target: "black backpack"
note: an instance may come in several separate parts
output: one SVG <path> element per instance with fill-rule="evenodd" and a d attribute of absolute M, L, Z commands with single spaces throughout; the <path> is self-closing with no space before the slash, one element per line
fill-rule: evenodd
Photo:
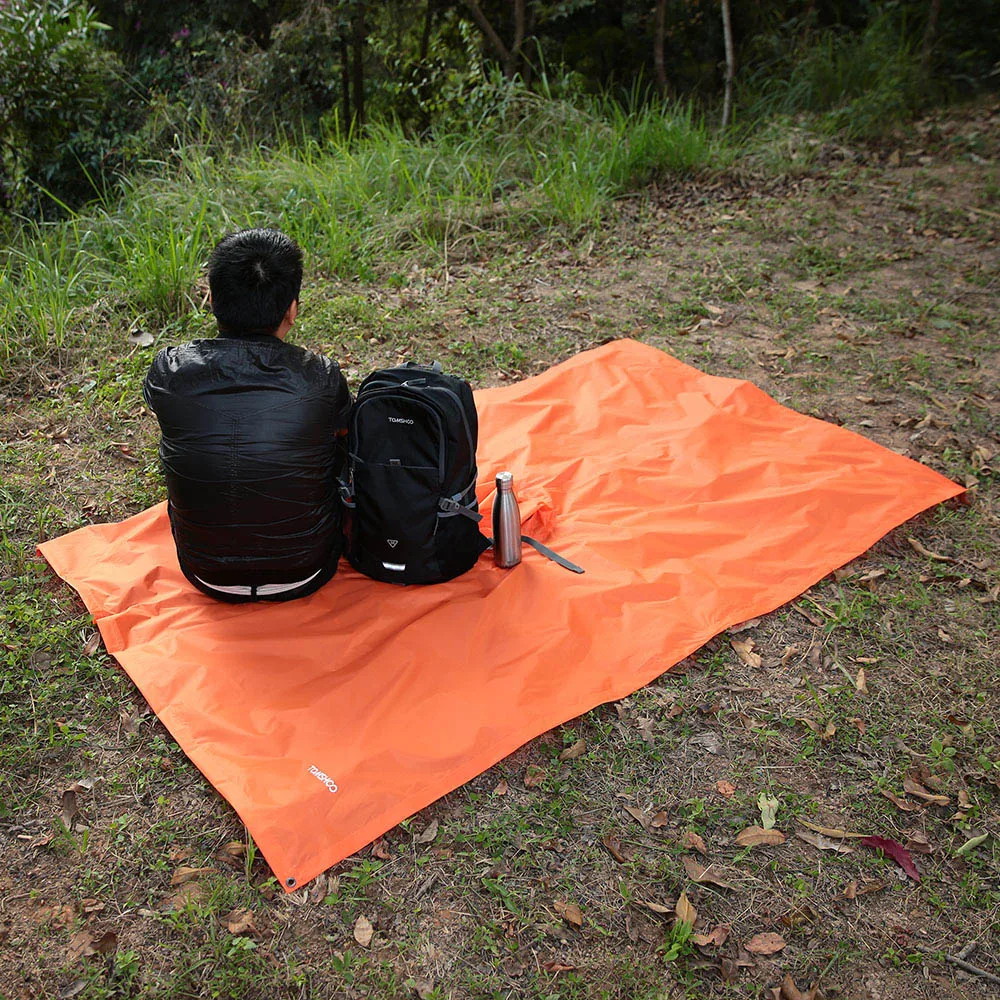
<path fill-rule="evenodd" d="M 471 388 L 463 379 L 443 374 L 439 362 L 427 368 L 409 362 L 403 366 L 375 371 L 362 382 L 350 417 L 347 478 L 341 488 L 344 504 L 345 556 L 355 569 L 374 579 L 402 584 L 443 582 L 469 570 L 491 543 L 479 530 L 480 515 L 476 496 L 478 421 Z"/>

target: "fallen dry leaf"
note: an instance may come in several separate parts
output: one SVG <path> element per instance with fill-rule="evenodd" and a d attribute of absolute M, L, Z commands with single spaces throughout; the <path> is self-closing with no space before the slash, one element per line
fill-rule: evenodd
<path fill-rule="evenodd" d="M 509 790 L 509 786 L 506 779 L 501 779 L 492 791 L 494 795 L 500 796 L 508 794 Z"/>
<path fill-rule="evenodd" d="M 731 929 L 728 925 L 718 925 L 707 934 L 698 933 L 692 935 L 691 939 L 693 943 L 702 947 L 707 946 L 719 947 L 725 943 L 729 936 Z"/>
<path fill-rule="evenodd" d="M 551 960 L 541 964 L 541 968 L 546 971 L 552 973 L 559 973 L 573 971 L 578 967 L 555 960 Z"/>
<path fill-rule="evenodd" d="M 392 856 L 388 843 L 383 836 L 373 842 L 371 850 L 374 858 L 385 861 L 391 860 Z"/>
<path fill-rule="evenodd" d="M 916 868 L 908 851 L 899 843 L 891 839 L 878 836 L 864 837 L 860 842 L 864 846 L 874 850 L 879 850 L 896 861 L 906 874 L 917 882 L 921 882 L 921 876 Z"/>
<path fill-rule="evenodd" d="M 749 638 L 744 640 L 740 639 L 732 638 L 730 644 L 740 660 L 746 665 L 753 668 L 758 668 L 762 666 L 762 657 L 758 654 L 753 652 L 754 640 Z"/>
<path fill-rule="evenodd" d="M 247 934 L 256 934 L 253 911 L 249 909 L 233 909 L 225 918 L 227 928 L 230 933 L 236 936 Z"/>
<path fill-rule="evenodd" d="M 529 765 L 526 769 L 524 779 L 524 785 L 528 788 L 536 788 L 543 784 L 546 778 L 546 771 L 541 767 L 537 765 Z"/>
<path fill-rule="evenodd" d="M 362 914 L 356 920 L 353 930 L 353 937 L 359 945 L 366 948 L 370 946 L 374 932 L 373 926 L 367 917 Z"/>
<path fill-rule="evenodd" d="M 240 866 L 243 862 L 247 849 L 247 845 L 243 842 L 234 840 L 226 843 L 217 853 L 216 857 L 220 860 L 232 866 Z"/>
<path fill-rule="evenodd" d="M 901 810 L 905 812 L 919 811 L 922 807 L 918 804 L 912 803 L 902 799 L 886 789 L 879 789 L 881 794 Z"/>
<path fill-rule="evenodd" d="M 841 840 L 835 840 L 820 834 L 797 830 L 796 829 L 795 834 L 797 838 L 821 850 L 833 851 L 844 854 L 850 853 L 854 853 L 854 848 L 850 847 Z"/>
<path fill-rule="evenodd" d="M 557 914 L 564 920 L 571 925 L 577 928 L 581 928 L 583 923 L 583 916 L 579 906 L 574 903 L 566 903 L 555 899 L 554 904 L 554 908 Z"/>
<path fill-rule="evenodd" d="M 956 563 L 957 560 L 928 550 L 920 541 L 910 536 L 907 540 L 911 547 L 919 554 L 934 561 L 950 563 Z"/>
<path fill-rule="evenodd" d="M 829 837 L 848 838 L 863 838 L 867 836 L 866 834 L 851 832 L 836 828 L 827 827 L 802 819 L 796 819 L 797 822 L 811 830 Z"/>
<path fill-rule="evenodd" d="M 904 777 L 903 784 L 904 790 L 909 794 L 922 799 L 930 803 L 938 805 L 946 806 L 950 804 L 950 800 L 948 796 L 930 792 L 911 776 Z"/>
<path fill-rule="evenodd" d="M 438 835 L 439 827 L 439 823 L 437 819 L 433 819 L 416 839 L 416 843 L 421 844 L 428 844 L 433 842 Z"/>
<path fill-rule="evenodd" d="M 101 640 L 100 632 L 95 631 L 90 636 L 85 643 L 82 651 L 85 656 L 89 657 L 94 655 L 100 646 Z"/>
<path fill-rule="evenodd" d="M 730 798 L 736 793 L 736 787 L 729 782 L 724 780 L 718 780 L 715 786 L 717 792 L 727 798 Z"/>
<path fill-rule="evenodd" d="M 640 809 L 627 805 L 623 805 L 622 808 L 640 824 L 644 830 L 648 830 L 649 823 L 645 813 Z"/>
<path fill-rule="evenodd" d="M 772 932 L 764 932 L 753 936 L 744 946 L 745 950 L 751 953 L 768 956 L 777 953 L 786 947 L 786 943 L 780 934 Z"/>
<path fill-rule="evenodd" d="M 885 889 L 889 883 L 885 881 L 880 880 L 867 883 L 859 887 L 856 881 L 851 881 L 847 886 L 842 894 L 838 898 L 850 900 Z"/>
<path fill-rule="evenodd" d="M 687 831 L 681 839 L 680 844 L 684 847 L 693 849 L 697 851 L 703 856 L 707 857 L 707 849 L 704 840 L 700 835 L 693 831 Z"/>
<path fill-rule="evenodd" d="M 663 915 L 674 912 L 674 908 L 654 902 L 635 899 L 636 904 L 645 907 L 654 913 Z"/>
<path fill-rule="evenodd" d="M 742 847 L 750 847 L 762 845 L 776 846 L 785 843 L 786 837 L 781 831 L 774 829 L 766 829 L 755 826 L 744 829 L 736 836 L 735 843 Z"/>
<path fill-rule="evenodd" d="M 607 835 L 600 840 L 602 844 L 617 862 L 623 863 L 627 860 L 621 851 L 621 843 L 619 838 L 613 835 Z"/>
<path fill-rule="evenodd" d="M 855 686 L 857 691 L 864 694 L 868 693 L 865 670 L 863 667 L 859 669 L 855 682 Z"/>
<path fill-rule="evenodd" d="M 664 811 L 658 811 L 652 818 L 649 824 L 651 828 L 658 829 L 668 824 L 668 814 Z"/>
<path fill-rule="evenodd" d="M 820 1000 L 818 986 L 814 984 L 807 991 L 803 992 L 798 988 L 793 978 L 790 974 L 786 974 L 780 988 L 775 991 L 776 1000 Z"/>
<path fill-rule="evenodd" d="M 686 892 L 682 892 L 677 901 L 675 908 L 675 913 L 677 922 L 687 924 L 693 926 L 697 919 L 697 911 L 686 895 Z"/>
<path fill-rule="evenodd" d="M 49 920 L 53 928 L 61 930 L 67 928 L 73 923 L 76 918 L 76 911 L 73 905 L 69 904 L 59 905 L 57 904 L 47 911 Z"/>
<path fill-rule="evenodd" d="M 176 892 L 162 900 L 157 906 L 158 912 L 167 913 L 176 912 L 184 909 L 189 905 L 200 903 L 207 895 L 203 886 L 196 882 L 188 882 L 178 887 Z"/>
<path fill-rule="evenodd" d="M 585 739 L 579 739 L 570 746 L 566 748 L 557 756 L 560 761 L 572 760 L 579 757 L 587 750 L 587 744 Z"/>
<path fill-rule="evenodd" d="M 781 916 L 780 920 L 783 925 L 791 929 L 816 922 L 820 916 L 809 903 L 801 902 L 792 907 L 788 912 Z"/>
<path fill-rule="evenodd" d="M 116 952 L 118 939 L 116 933 L 112 931 L 108 931 L 96 939 L 89 929 L 84 929 L 72 934 L 67 949 L 67 961 L 72 962 L 84 957 L 89 957 L 95 955 L 108 955 Z"/>
<path fill-rule="evenodd" d="M 176 869 L 171 879 L 171 886 L 178 886 L 198 879 L 205 875 L 217 872 L 217 869 L 210 867 L 197 868 L 182 866 Z"/>
<path fill-rule="evenodd" d="M 783 651 L 780 661 L 780 665 L 784 667 L 792 657 L 801 654 L 801 649 L 795 645 L 788 645 Z"/>
<path fill-rule="evenodd" d="M 682 859 L 682 863 L 688 876 L 695 882 L 701 884 L 711 884 L 721 888 L 734 889 L 733 885 L 723 880 L 712 872 L 716 865 L 710 865 L 706 868 L 699 864 L 693 856 L 685 855 Z"/>
<path fill-rule="evenodd" d="M 76 822 L 81 815 L 79 807 L 75 788 L 69 788 L 62 792 L 61 801 L 60 819 L 67 830 L 72 830 Z"/>
<path fill-rule="evenodd" d="M 914 832 L 909 838 L 904 846 L 912 854 L 929 854 L 933 852 L 934 848 L 924 834 L 919 832 Z"/>

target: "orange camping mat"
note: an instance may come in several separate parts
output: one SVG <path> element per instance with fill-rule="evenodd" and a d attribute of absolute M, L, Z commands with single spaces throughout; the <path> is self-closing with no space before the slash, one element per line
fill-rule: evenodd
<path fill-rule="evenodd" d="M 39 546 L 57 573 L 79 591 L 112 652 L 189 757 L 237 811 L 285 889 L 295 889 L 544 731 L 649 682 L 728 626 L 774 609 L 871 546 L 882 534 L 929 506 L 963 491 L 949 480 L 850 431 L 792 412 L 746 381 L 708 376 L 648 346 L 624 339 L 582 354 L 534 378 L 476 394 L 481 423 L 479 494 L 488 527 L 495 472 L 511 469 L 526 530 L 587 570 L 583 576 L 567 572 L 527 547 L 520 567 L 501 571 L 487 552 L 470 572 L 443 585 L 403 587 L 371 581 L 342 563 L 334 579 L 313 596 L 283 604 L 226 605 L 193 590 L 179 572 L 164 503 L 120 523 L 89 526 Z"/>

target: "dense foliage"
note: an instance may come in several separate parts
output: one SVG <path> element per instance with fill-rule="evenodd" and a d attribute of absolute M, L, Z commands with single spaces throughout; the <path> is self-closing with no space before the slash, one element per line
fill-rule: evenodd
<path fill-rule="evenodd" d="M 344 0 L 218 0 L 210 5 L 191 0 L 97 0 L 94 10 L 79 0 L 0 0 L 0 197 L 6 210 L 39 207 L 39 187 L 72 204 L 92 196 L 125 168 L 169 152 L 178 136 L 217 143 L 234 138 L 256 145 L 284 138 L 355 135 L 370 123 L 396 122 L 411 137 L 435 128 L 474 128 L 512 78 L 534 92 L 564 98 L 598 93 L 619 101 L 684 97 L 711 110 L 720 100 L 727 68 L 719 0 Z M 769 0 L 732 6 L 736 92 L 733 121 L 742 128 L 775 115 L 814 114 L 827 129 L 872 135 L 936 97 L 995 83 L 1000 65 L 1000 6 L 991 0 L 942 5 L 941 0 Z"/>
<path fill-rule="evenodd" d="M 110 90 L 118 74 L 119 62 L 113 53 L 99 44 L 96 37 L 102 28 L 92 10 L 68 0 L 40 3 L 29 0 L 4 0 L 0 5 L 0 206 L 20 205 L 28 195 L 29 181 L 70 194 L 80 189 L 79 177 L 95 165 L 92 158 Z"/>

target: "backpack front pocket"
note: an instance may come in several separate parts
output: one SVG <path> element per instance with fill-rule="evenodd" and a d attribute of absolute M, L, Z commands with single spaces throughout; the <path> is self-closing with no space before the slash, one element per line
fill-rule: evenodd
<path fill-rule="evenodd" d="M 440 493 L 440 480 L 437 467 L 405 466 L 397 462 L 375 463 L 356 461 L 354 469 L 354 492 L 355 500 L 348 554 L 349 561 L 361 572 L 380 580 L 401 583 L 422 583 L 436 579 L 439 572 L 434 540 Z"/>

